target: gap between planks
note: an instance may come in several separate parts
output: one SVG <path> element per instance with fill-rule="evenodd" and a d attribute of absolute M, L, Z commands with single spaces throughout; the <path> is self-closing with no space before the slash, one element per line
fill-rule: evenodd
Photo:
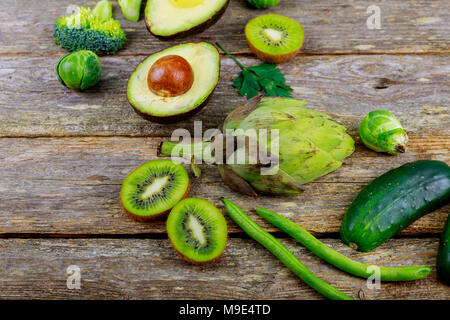
<path fill-rule="evenodd" d="M 151 233 L 121 234 L 82 234 L 34 233 L 8 233 L 0 234 L 0 239 L 80 239 L 136 239 L 159 240 L 163 240 L 168 239 L 167 233 L 149 232 Z M 426 233 L 414 234 L 403 234 L 395 235 L 390 239 L 414 239 L 435 238 L 439 239 L 440 235 L 427 232 Z M 324 240 L 329 239 L 341 239 L 339 233 L 332 232 L 328 233 L 321 233 L 317 234 L 313 232 L 309 232 L 312 234 L 318 239 Z M 242 231 L 242 232 L 228 232 L 228 238 L 237 239 L 250 239 L 249 235 Z M 291 236 L 281 231 L 272 231 L 268 230 L 267 232 L 278 239 L 291 239 Z"/>
<path fill-rule="evenodd" d="M 392 56 L 401 55 L 424 56 L 445 56 L 450 54 L 450 49 L 445 51 L 438 51 L 418 52 L 406 51 L 388 52 L 390 51 L 382 52 L 384 51 L 376 52 L 359 52 L 355 51 L 333 52 L 307 53 L 301 53 L 297 56 L 311 57 L 334 56 L 347 56 L 356 55 L 365 56 L 388 55 L 394 55 Z M 99 54 L 99 57 L 114 57 L 118 58 L 125 57 L 145 57 L 157 52 L 157 51 L 149 53 L 128 53 L 122 54 L 119 52 L 113 55 Z M 42 54 L 24 53 L 0 53 L 0 57 L 22 57 L 26 58 L 31 57 L 42 57 Z M 230 52 L 233 56 L 245 58 L 246 57 L 251 58 L 255 58 L 254 54 L 250 52 Z M 68 53 L 66 52 L 62 53 L 51 53 L 44 55 L 47 57 L 62 57 Z M 226 57 L 227 55 L 219 50 L 220 57 Z"/>
<path fill-rule="evenodd" d="M 314 299 L 323 298 L 295 276 L 265 249 L 253 240 L 231 238 L 225 251 L 217 263 L 198 266 L 188 264 L 177 255 L 167 240 L 156 240 L 152 241 L 128 239 L 115 240 L 105 239 L 94 240 L 84 239 L 52 239 L 46 240 L 32 239 L 0 240 L 1 255 L 0 284 L 0 298 L 61 298 L 84 299 L 92 298 L 171 299 Z M 292 239 L 283 239 L 282 243 L 316 275 L 353 297 L 363 296 L 368 299 L 449 299 L 450 290 L 438 281 L 435 268 L 427 278 L 417 281 L 393 283 L 384 281 L 380 290 L 368 290 L 365 279 L 360 279 L 347 274 L 326 263 Z M 324 240 L 325 244 L 349 257 L 371 265 L 399 266 L 420 265 L 435 266 L 438 240 L 426 239 L 392 240 L 381 246 L 376 252 L 359 253 L 337 240 Z M 82 271 L 82 290 L 68 290 L 66 286 L 66 268 L 71 265 L 78 265 Z"/>

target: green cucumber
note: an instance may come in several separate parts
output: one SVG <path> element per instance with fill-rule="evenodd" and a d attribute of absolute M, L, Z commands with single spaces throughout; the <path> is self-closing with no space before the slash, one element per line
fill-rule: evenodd
<path fill-rule="evenodd" d="M 442 233 L 439 248 L 437 262 L 437 270 L 440 280 L 445 284 L 450 286 L 450 215 L 449 215 L 446 223 Z"/>
<path fill-rule="evenodd" d="M 372 250 L 421 217 L 447 204 L 450 200 L 450 167 L 444 162 L 429 160 L 419 160 L 399 167 L 384 174 L 374 180 L 360 192 L 350 206 L 343 220 L 340 232 L 342 240 L 347 244 L 356 249 L 364 252 Z"/>

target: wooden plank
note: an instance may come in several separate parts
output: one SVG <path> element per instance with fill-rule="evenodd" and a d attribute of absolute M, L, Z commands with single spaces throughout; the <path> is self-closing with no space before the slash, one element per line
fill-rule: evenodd
<path fill-rule="evenodd" d="M 153 299 L 323 299 L 320 295 L 307 286 L 265 249 L 251 239 L 231 238 L 223 255 L 215 264 L 196 266 L 186 263 L 175 253 L 167 239 L 156 240 L 138 239 L 44 239 L 22 240 L 18 239 L 0 240 L 1 255 L 0 260 L 0 298 L 5 299 Z M 366 281 L 349 275 L 325 263 L 290 239 L 281 239 L 306 266 L 319 277 L 351 296 L 369 299 L 450 299 L 450 289 L 437 281 L 435 270 L 425 279 L 411 282 L 381 283 L 380 289 L 368 289 Z M 434 266 L 438 243 L 436 238 L 394 240 L 371 253 L 358 253 L 336 240 L 324 240 L 326 244 L 346 255 L 369 264 L 392 266 L 427 265 Z M 66 286 L 66 270 L 72 264 L 81 268 L 81 290 L 69 290 Z"/>
<path fill-rule="evenodd" d="M 165 235 L 165 222 L 139 223 L 127 218 L 120 207 L 118 196 L 123 178 L 138 165 L 155 157 L 158 143 L 178 127 L 192 129 L 194 118 L 169 126 L 156 125 L 139 118 L 128 105 L 125 93 L 126 82 L 132 70 L 146 55 L 172 45 L 189 41 L 218 41 L 235 54 L 248 66 L 260 62 L 251 57 L 242 32 L 247 20 L 268 11 L 252 10 L 242 1 L 234 0 L 220 22 L 202 34 L 169 42 L 159 41 L 146 31 L 144 24 L 125 21 L 114 0 L 115 13 L 128 35 L 127 46 L 115 56 L 102 56 L 103 73 L 100 85 L 84 93 L 70 91 L 59 84 L 54 73 L 55 65 L 65 51 L 53 43 L 52 30 L 55 19 L 63 14 L 69 4 L 94 5 L 97 0 L 54 0 L 44 1 L 5 0 L 0 3 L 0 135 L 0 200 L 0 238 L 35 237 L 39 239 L 0 239 L 0 298 L 109 299 L 182 299 L 321 299 L 319 295 L 305 285 L 271 255 L 251 239 L 240 239 L 241 230 L 227 217 L 231 238 L 224 256 L 217 263 L 206 266 L 191 266 L 177 257 Z M 307 34 L 303 54 L 281 67 L 297 97 L 307 99 L 312 107 L 329 113 L 356 137 L 357 127 L 363 115 L 376 108 L 388 109 L 397 114 L 410 133 L 410 147 L 407 154 L 396 157 L 377 154 L 364 148 L 357 139 L 357 152 L 337 171 L 307 185 L 305 194 L 289 198 L 267 197 L 252 199 L 238 195 L 224 186 L 215 167 L 205 166 L 201 179 L 195 179 L 189 196 L 206 198 L 222 209 L 219 198 L 225 196 L 238 203 L 267 230 L 273 232 L 277 230 L 257 217 L 252 208 L 260 205 L 277 211 L 321 237 L 336 237 L 346 209 L 359 190 L 379 174 L 406 162 L 418 159 L 436 159 L 450 162 L 449 104 L 450 100 L 449 56 L 450 50 L 450 8 L 445 0 L 381 2 L 382 30 L 367 30 L 366 25 L 368 3 L 364 1 L 325 0 L 320 1 L 285 0 L 270 11 L 292 17 L 303 23 Z M 345 254 L 368 263 L 396 266 L 435 264 L 438 236 L 450 209 L 449 205 L 418 221 L 372 253 L 357 253 L 341 243 L 340 239 L 324 239 L 326 243 Z M 450 299 L 450 290 L 437 281 L 435 271 L 429 278 L 415 282 L 382 284 L 381 290 L 369 290 L 364 280 L 351 277 L 325 264 L 290 239 L 283 237 L 283 241 L 316 274 L 350 295 L 374 299 Z M 229 84 L 239 69 L 227 58 L 223 58 L 220 83 L 208 106 L 194 120 L 202 120 L 204 128 L 217 127 L 229 112 L 243 100 Z M 82 290 L 66 289 L 66 267 L 76 264 L 82 269 Z M 78 239 L 46 239 L 50 237 L 74 237 Z M 51 136 L 63 138 L 28 138 Z"/>
<path fill-rule="evenodd" d="M 194 120 L 201 120 L 205 129 L 219 126 L 229 112 L 244 100 L 231 85 L 231 80 L 238 75 L 238 68 L 228 57 L 222 60 L 221 80 L 207 107 L 194 117 L 172 125 L 160 125 L 149 122 L 136 115 L 128 103 L 126 96 L 126 85 L 132 70 L 145 57 L 102 57 L 103 72 L 101 81 L 98 86 L 85 92 L 70 91 L 58 82 L 54 69 L 59 57 L 0 57 L 0 136 L 90 136 L 95 135 L 170 136 L 173 130 L 180 127 L 192 129 Z M 369 111 L 380 108 L 394 112 L 404 124 L 409 132 L 427 132 L 448 131 L 450 122 L 449 112 L 450 96 L 450 69 L 448 56 L 416 56 L 366 55 L 362 56 L 302 56 L 280 67 L 287 77 L 288 84 L 294 88 L 294 97 L 309 100 L 309 107 L 327 112 L 355 133 L 362 117 Z M 245 66 L 259 63 L 256 59 L 241 58 Z"/>
<path fill-rule="evenodd" d="M 303 24 L 306 35 L 303 52 L 307 54 L 353 53 L 357 52 L 384 53 L 449 53 L 450 27 L 448 23 L 450 16 L 450 10 L 447 0 L 408 1 L 396 0 L 369 3 L 363 0 L 348 1 L 340 0 L 307 1 L 299 0 L 283 0 L 282 3 L 270 9 L 271 13 L 282 14 L 293 18 Z M 65 14 L 69 5 L 95 6 L 96 0 L 64 0 L 32 1 L 22 0 L 3 0 L 0 4 L 0 44 L 0 54 L 6 55 L 17 54 L 49 55 L 54 54 L 61 54 L 65 51 L 53 43 L 53 26 L 57 18 Z M 123 16 L 115 1 L 113 1 L 115 18 L 119 20 L 128 36 L 127 47 L 117 54 L 121 55 L 148 54 L 170 45 L 190 41 L 219 41 L 233 53 L 250 53 L 243 32 L 246 24 L 250 19 L 267 12 L 250 8 L 244 1 L 232 0 L 228 9 L 220 21 L 214 26 L 200 34 L 168 43 L 151 36 L 142 20 L 138 23 L 127 21 Z M 370 5 L 378 5 L 381 11 L 381 30 L 369 30 L 366 23 L 370 15 L 367 10 Z"/>
<path fill-rule="evenodd" d="M 116 137 L 112 138 L 38 138 L 34 139 L 20 138 L 0 138 L 0 216 L 0 234 L 7 236 L 13 234 L 43 234 L 68 235 L 165 233 L 165 220 L 148 223 L 140 223 L 133 221 L 123 213 L 119 200 L 121 182 L 131 171 L 144 162 L 155 158 L 160 138 L 137 138 Z M 408 152 L 396 157 L 374 153 L 358 143 L 356 153 L 347 159 L 340 169 L 305 186 L 306 191 L 301 195 L 289 197 L 272 197 L 266 196 L 255 199 L 239 195 L 225 187 L 216 168 L 205 165 L 201 179 L 192 178 L 192 185 L 189 196 L 206 198 L 222 209 L 220 197 L 225 196 L 236 202 L 254 217 L 253 209 L 258 205 L 277 211 L 317 234 L 322 235 L 338 233 L 344 213 L 356 195 L 368 182 L 388 170 L 417 159 L 435 159 L 450 162 L 450 133 L 434 132 L 428 135 L 411 134 Z M 404 235 L 427 234 L 440 234 L 450 207 L 447 206 L 421 219 L 401 233 Z M 256 217 L 257 222 L 269 230 L 274 231 L 273 227 Z M 231 233 L 241 230 L 228 219 Z"/>

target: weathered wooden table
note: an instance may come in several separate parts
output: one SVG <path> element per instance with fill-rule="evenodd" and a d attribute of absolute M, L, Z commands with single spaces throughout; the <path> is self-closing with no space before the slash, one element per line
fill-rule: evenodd
<path fill-rule="evenodd" d="M 94 6 L 95 1 L 67 0 L 1 0 L 0 8 L 0 298 L 70 298 L 81 299 L 104 298 L 160 299 L 177 298 L 200 299 L 321 299 L 319 295 L 295 276 L 269 253 L 248 237 L 228 218 L 230 235 L 228 246 L 219 263 L 203 266 L 193 266 L 186 263 L 172 250 L 165 232 L 164 221 L 145 223 L 134 222 L 121 211 L 119 200 L 120 183 L 128 173 L 142 163 L 155 158 L 158 143 L 169 136 L 176 127 L 192 129 L 194 120 L 202 120 L 204 128 L 217 127 L 229 112 L 243 100 L 231 86 L 231 79 L 239 72 L 237 67 L 228 57 L 222 56 L 221 80 L 207 107 L 194 117 L 174 125 L 159 125 L 145 121 L 135 114 L 126 99 L 126 84 L 131 72 L 144 57 L 163 48 L 187 41 L 218 41 L 248 65 L 259 63 L 250 53 L 243 36 L 243 27 L 249 19 L 265 12 L 251 9 L 241 0 L 234 0 L 220 21 L 204 33 L 184 39 L 167 42 L 160 41 L 148 33 L 142 20 L 138 23 L 126 21 L 114 0 L 115 16 L 121 21 L 128 38 L 126 47 L 113 56 L 102 56 L 102 82 L 93 89 L 82 93 L 69 90 L 58 82 L 55 72 L 56 64 L 65 51 L 53 43 L 52 30 L 56 18 L 64 14 L 70 4 Z M 342 217 L 353 198 L 371 180 L 387 170 L 417 159 L 435 159 L 450 162 L 450 23 L 450 6 L 447 0 L 397 0 L 368 2 L 363 0 L 284 0 L 270 11 L 296 18 L 305 27 L 306 41 L 301 55 L 281 67 L 297 97 L 308 100 L 309 106 L 328 113 L 347 127 L 357 142 L 356 151 L 339 170 L 307 185 L 305 194 L 289 198 L 263 197 L 252 199 L 236 194 L 224 186 L 215 167 L 206 167 L 201 179 L 194 179 L 190 196 L 206 198 L 222 209 L 219 198 L 224 195 L 240 205 L 267 230 L 273 232 L 317 275 L 351 296 L 370 299 L 450 299 L 450 288 L 438 283 L 435 271 L 425 280 L 402 283 L 383 283 L 380 289 L 368 290 L 365 281 L 348 275 L 323 262 L 299 245 L 257 217 L 253 210 L 256 205 L 274 209 L 308 229 L 330 246 L 351 257 L 368 263 L 391 266 L 434 265 L 440 232 L 450 208 L 445 207 L 421 219 L 371 253 L 359 254 L 341 243 L 338 233 Z M 357 135 L 358 124 L 366 113 L 376 108 L 389 109 L 398 116 L 410 134 L 408 153 L 395 157 L 375 153 L 362 146 Z M 366 25 L 367 7 L 373 3 L 381 8 L 381 30 L 369 30 Z M 66 270 L 72 264 L 81 268 L 81 290 L 71 290 L 66 287 Z"/>

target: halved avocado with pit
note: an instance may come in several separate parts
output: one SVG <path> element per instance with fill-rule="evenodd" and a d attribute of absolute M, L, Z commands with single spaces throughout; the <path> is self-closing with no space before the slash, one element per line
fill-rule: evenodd
<path fill-rule="evenodd" d="M 145 20 L 148 30 L 155 36 L 163 38 L 171 38 L 184 36 L 200 32 L 213 25 L 224 13 L 229 3 L 229 0 L 148 0 L 145 9 Z"/>
<path fill-rule="evenodd" d="M 139 64 L 129 79 L 127 89 L 127 95 L 129 102 L 136 112 L 145 119 L 159 123 L 170 123 L 178 121 L 196 113 L 206 104 L 207 100 L 214 90 L 219 80 L 220 68 L 220 56 L 216 48 L 208 43 L 202 42 L 200 43 L 190 43 L 174 46 L 149 56 Z M 149 88 L 148 81 L 148 75 L 151 68 L 156 61 L 168 56 L 178 56 L 183 58 L 188 62 L 192 69 L 193 75 L 193 81 L 191 86 L 188 91 L 180 95 L 172 97 L 166 97 L 158 95 Z"/>

